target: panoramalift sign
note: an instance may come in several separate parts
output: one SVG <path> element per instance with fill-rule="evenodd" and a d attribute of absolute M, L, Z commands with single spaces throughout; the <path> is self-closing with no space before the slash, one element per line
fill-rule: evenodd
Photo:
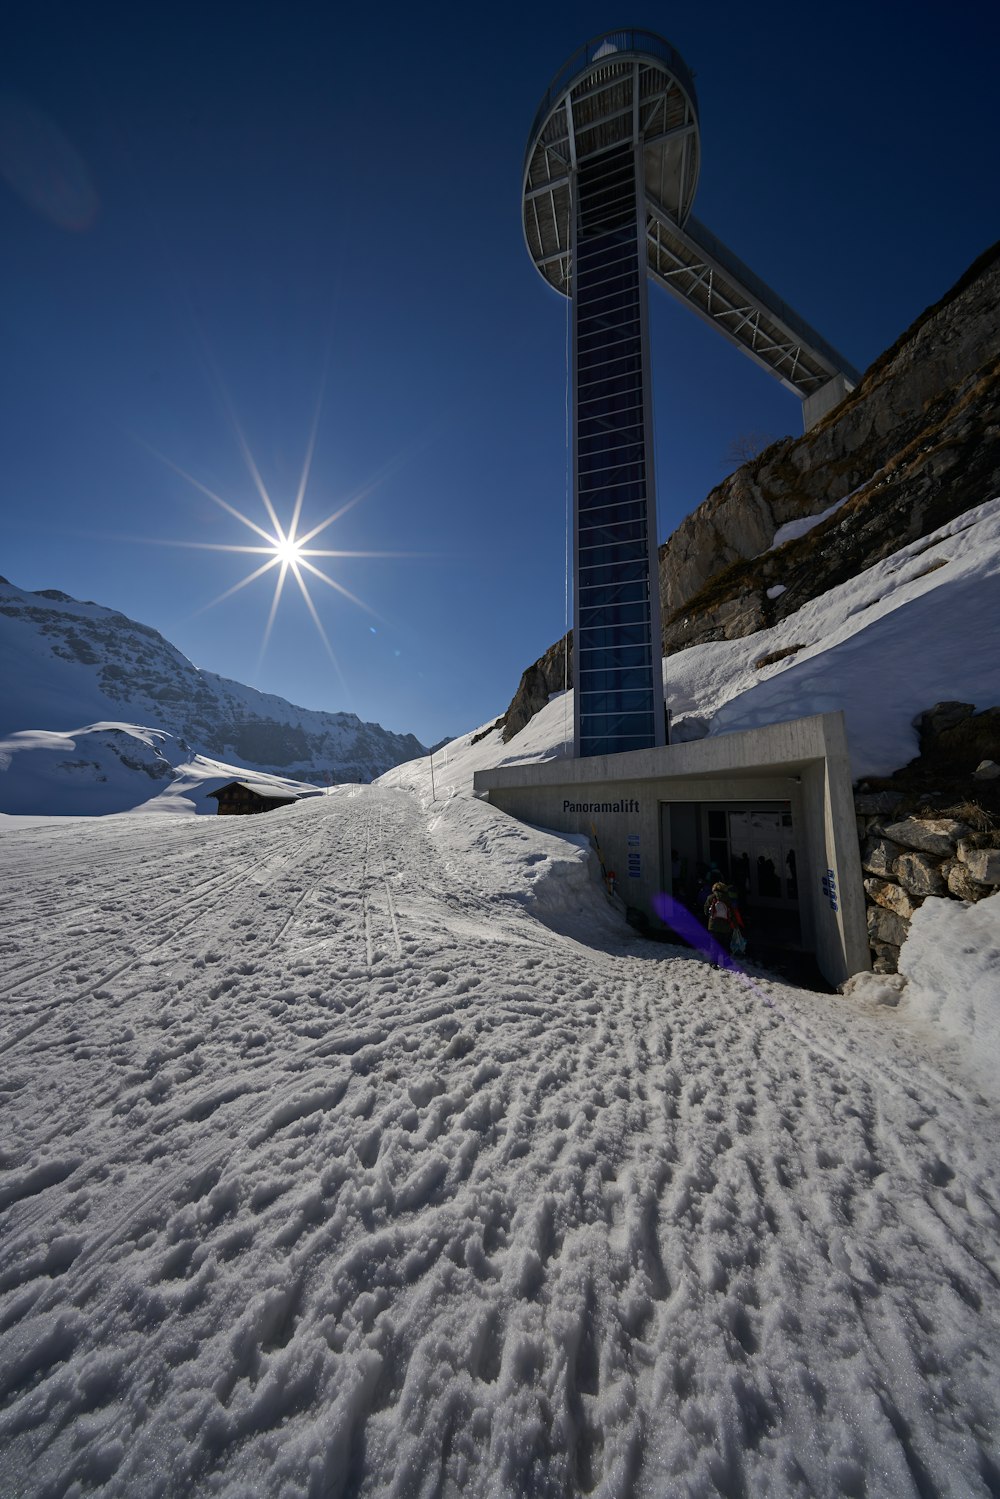
<path fill-rule="evenodd" d="M 594 813 L 639 813 L 640 805 L 638 799 L 630 799 L 611 802 L 574 802 L 567 799 L 563 804 L 563 812 Z"/>

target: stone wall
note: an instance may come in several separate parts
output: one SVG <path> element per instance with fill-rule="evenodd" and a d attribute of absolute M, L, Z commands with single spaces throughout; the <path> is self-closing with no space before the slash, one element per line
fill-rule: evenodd
<path fill-rule="evenodd" d="M 867 908 L 867 925 L 875 972 L 894 973 L 912 914 L 929 895 L 976 903 L 1000 888 L 1000 707 L 976 712 L 973 704 L 945 701 L 922 713 L 915 722 L 920 738 L 920 756 L 885 781 L 860 784 L 854 794 Z M 948 803 L 938 813 L 933 803 Z"/>
<path fill-rule="evenodd" d="M 900 948 L 906 937 L 911 916 L 929 895 L 975 902 L 1000 890 L 1000 830 L 977 833 L 955 818 L 908 817 L 896 823 L 884 815 L 867 816 L 861 813 L 858 823 L 864 825 L 861 854 L 867 907 L 867 925 L 875 972 L 896 973 Z M 856 800 L 861 807 L 871 803 L 863 795 Z"/>

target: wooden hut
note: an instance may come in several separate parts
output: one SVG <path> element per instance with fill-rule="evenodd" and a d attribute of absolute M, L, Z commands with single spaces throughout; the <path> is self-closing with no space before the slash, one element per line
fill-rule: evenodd
<path fill-rule="evenodd" d="M 248 781 L 233 781 L 207 794 L 218 801 L 218 815 L 248 815 L 265 812 L 296 802 L 299 798 L 296 794 L 276 789 L 273 785 Z"/>

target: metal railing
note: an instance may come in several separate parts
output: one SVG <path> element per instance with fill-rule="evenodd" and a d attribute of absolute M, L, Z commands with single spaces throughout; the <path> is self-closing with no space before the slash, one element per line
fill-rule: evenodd
<path fill-rule="evenodd" d="M 697 111 L 697 103 L 692 74 L 675 48 L 658 34 L 638 27 L 604 33 L 587 42 L 570 57 L 553 78 L 532 123 L 525 154 L 524 169 L 526 173 L 535 142 L 545 120 L 572 83 L 595 63 L 607 59 L 632 60 L 646 56 L 665 64 L 687 94 Z"/>

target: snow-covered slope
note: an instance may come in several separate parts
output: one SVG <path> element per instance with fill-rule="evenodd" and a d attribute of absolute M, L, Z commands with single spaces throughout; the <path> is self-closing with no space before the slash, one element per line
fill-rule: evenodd
<path fill-rule="evenodd" d="M 940 700 L 965 700 L 981 708 L 1000 704 L 1000 501 L 994 498 L 811 602 L 773 628 L 736 639 L 695 646 L 664 659 L 664 681 L 674 740 L 694 739 L 837 709 L 845 710 L 854 777 L 888 775 L 918 754 L 918 737 L 913 718 Z M 554 758 L 571 751 L 573 729 L 573 691 L 558 694 L 505 746 L 498 730 L 487 728 L 458 737 L 433 758 L 437 791 L 444 796 L 471 790 L 473 771 L 505 764 Z M 430 763 L 426 758 L 388 773 L 386 783 L 413 786 L 430 793 Z"/>
<path fill-rule="evenodd" d="M 613 919 L 579 845 L 520 825 L 465 795 L 432 801 L 427 793 L 356 785 L 258 819 L 118 817 L 0 828 L 0 1086 L 11 1121 L 0 1158 L 0 1467 L 5 1495 L 136 1499 L 434 1495 L 481 1499 L 557 1496 L 984 1496 L 995 1493 L 1000 1451 L 997 1225 L 1000 1220 L 1000 1129 L 961 1058 L 918 1014 L 794 990 L 756 973 L 714 972 L 698 953 L 642 944 Z"/>
<path fill-rule="evenodd" d="M 678 738 L 743 729 L 818 712 L 844 708 L 855 777 L 890 774 L 918 753 L 914 717 L 940 700 L 960 700 L 984 707 L 1000 704 L 1000 498 L 968 512 L 806 605 L 774 627 L 736 640 L 702 645 L 666 658 L 665 687 Z M 760 668 L 758 660 L 794 649 L 793 653 Z"/>
<path fill-rule="evenodd" d="M 1000 894 L 976 905 L 929 900 L 916 915 L 897 977 L 855 979 L 847 997 L 802 993 L 754 969 L 716 972 L 699 952 L 641 943 L 605 901 L 584 844 L 523 826 L 470 796 L 476 767 L 564 754 L 572 734 L 572 694 L 561 694 L 506 747 L 495 729 L 468 735 L 381 777 L 259 818 L 0 819 L 0 1091 L 17 1122 L 0 1157 L 0 1447 L 6 1489 L 24 1499 L 53 1495 L 338 1496 L 688 1496 L 993 1495 L 1000 1466 L 996 1241 L 1000 1215 Z M 857 769 L 894 768 L 916 750 L 912 715 L 942 695 L 996 702 L 996 662 L 975 641 L 996 588 L 1000 502 L 993 501 L 759 637 L 688 650 L 665 663 L 680 725 L 716 733 L 774 716 L 845 705 Z M 149 788 L 143 812 L 188 809 L 233 768 L 179 754 L 162 735 L 107 721 L 61 741 L 6 752 L 11 769 L 45 754 L 98 762 L 112 785 L 126 756 Z M 794 644 L 799 653 L 760 670 L 752 662 Z"/>
<path fill-rule="evenodd" d="M 230 780 L 247 778 L 247 769 L 201 756 L 184 758 L 172 736 L 136 725 L 110 722 L 84 726 L 61 734 L 28 730 L 0 740 L 0 781 L 5 805 L 17 808 L 17 814 L 0 813 L 0 823 L 48 817 L 90 817 L 133 811 L 163 813 L 217 813 L 217 804 L 209 794 Z M 294 779 L 254 772 L 254 779 L 299 796 L 319 795 L 317 787 Z"/>
<path fill-rule="evenodd" d="M 0 739 L 0 783 L 3 809 L 14 808 L 20 815 L 103 815 L 131 809 L 145 796 L 150 798 L 174 780 L 175 768 L 170 756 L 177 756 L 176 743 L 166 734 L 134 725 L 104 722 L 61 733 L 27 730 Z"/>
<path fill-rule="evenodd" d="M 258 771 L 315 782 L 368 779 L 401 761 L 424 752 L 415 736 L 396 734 L 347 713 L 328 713 L 296 707 L 282 699 L 197 668 L 156 631 L 98 604 L 79 602 L 54 589 L 29 594 L 0 579 L 0 737 L 28 731 L 65 734 L 76 726 L 111 722 L 143 725 L 155 733 L 168 733 L 177 743 L 171 759 L 199 754 Z M 21 810 L 5 790 L 0 776 L 0 809 L 10 812 Z"/>

